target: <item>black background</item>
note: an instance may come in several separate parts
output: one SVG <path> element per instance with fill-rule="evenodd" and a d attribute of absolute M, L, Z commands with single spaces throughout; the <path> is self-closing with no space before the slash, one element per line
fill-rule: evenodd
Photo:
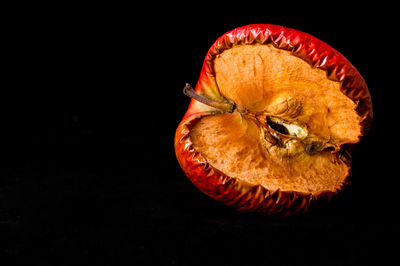
<path fill-rule="evenodd" d="M 82 264 L 127 265 L 293 265 L 364 265 L 371 261 L 387 261 L 398 253 L 399 221 L 396 215 L 399 209 L 398 190 L 397 120 L 398 58 L 397 24 L 393 7 L 366 6 L 351 8 L 344 4 L 312 9 L 284 4 L 278 6 L 253 4 L 218 9 L 202 4 L 175 6 L 154 4 L 153 8 L 93 6 L 36 7 L 33 13 L 28 6 L 21 15 L 18 8 L 6 24 L 9 35 L 3 37 L 7 47 L 3 52 L 7 58 L 1 95 L 0 228 L 0 260 L 15 263 L 26 261 L 33 265 L 78 265 Z M 234 211 L 215 202 L 197 190 L 183 174 L 175 158 L 173 143 L 175 130 L 190 101 L 181 91 L 185 83 L 196 84 L 207 50 L 220 35 L 236 27 L 252 23 L 277 24 L 307 32 L 328 43 L 348 58 L 364 77 L 370 89 L 374 105 L 374 122 L 371 131 L 356 148 L 353 155 L 353 183 L 350 189 L 330 204 L 299 217 L 283 219 L 258 217 Z"/>

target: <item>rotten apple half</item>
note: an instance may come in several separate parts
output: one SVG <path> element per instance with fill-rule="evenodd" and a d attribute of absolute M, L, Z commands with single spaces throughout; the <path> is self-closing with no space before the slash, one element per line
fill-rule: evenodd
<path fill-rule="evenodd" d="M 195 91 L 188 83 L 183 92 L 192 98 L 188 109 L 177 129 L 175 137 L 175 149 L 178 162 L 187 176 L 201 191 L 215 199 L 239 210 L 255 212 L 267 215 L 278 214 L 284 216 L 304 212 L 316 203 L 330 199 L 344 189 L 350 182 L 352 148 L 369 129 L 372 119 L 372 103 L 368 88 L 363 78 L 344 56 L 325 43 L 306 33 L 275 25 L 256 24 L 237 28 L 219 37 L 208 51 Z"/>

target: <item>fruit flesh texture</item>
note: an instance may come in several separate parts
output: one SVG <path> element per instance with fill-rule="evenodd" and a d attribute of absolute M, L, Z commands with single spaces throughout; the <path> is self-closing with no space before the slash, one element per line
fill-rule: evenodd
<path fill-rule="evenodd" d="M 304 192 L 310 192 L 339 189 L 350 172 L 350 167 L 338 152 L 342 144 L 358 142 L 362 130 L 360 124 L 361 119 L 355 110 L 356 104 L 340 91 L 341 83 L 328 79 L 325 71 L 313 68 L 306 62 L 287 51 L 278 49 L 270 45 L 253 44 L 255 45 L 238 45 L 226 50 L 215 58 L 213 66 L 220 95 L 241 107 L 232 113 L 206 116 L 199 119 L 192 129 L 190 135 L 195 149 L 206 158 L 213 167 L 230 176 L 254 185 L 260 184 L 270 190 L 290 190 Z M 274 130 L 268 125 L 267 118 L 271 118 L 286 127 L 287 131 L 283 134 Z M 319 144 L 315 152 L 309 152 L 314 142 Z M 273 143 L 277 138 L 280 143 Z"/>

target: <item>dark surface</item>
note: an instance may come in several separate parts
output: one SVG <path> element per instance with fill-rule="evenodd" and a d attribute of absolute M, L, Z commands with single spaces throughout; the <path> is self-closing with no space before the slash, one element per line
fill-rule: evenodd
<path fill-rule="evenodd" d="M 192 14 L 193 10 L 154 13 L 136 9 L 128 14 L 122 10 L 74 9 L 70 12 L 39 15 L 18 24 L 10 39 L 10 62 L 6 76 L 12 81 L 2 87 L 0 186 L 0 261 L 26 262 L 32 265 L 215 265 L 364 265 L 372 261 L 388 261 L 398 253 L 399 221 L 396 215 L 399 209 L 398 190 L 398 142 L 395 123 L 398 119 L 397 74 L 398 51 L 396 38 L 397 26 L 389 8 L 364 11 L 346 9 L 318 12 L 309 17 L 285 13 L 272 15 L 261 8 L 247 12 L 215 14 L 204 8 L 204 15 Z M 309 33 L 330 44 L 348 58 L 364 77 L 370 88 L 374 104 L 374 122 L 371 132 L 354 150 L 352 188 L 335 201 L 303 216 L 288 219 L 264 218 L 236 212 L 215 202 L 198 191 L 183 174 L 175 158 L 173 143 L 174 132 L 190 101 L 181 91 L 186 82 L 196 84 L 205 54 L 216 38 L 228 30 L 251 23 L 271 23 L 295 28 Z M 135 16 L 142 13 L 147 14 L 139 20 Z M 377 19 L 377 13 L 384 13 L 383 17 Z"/>

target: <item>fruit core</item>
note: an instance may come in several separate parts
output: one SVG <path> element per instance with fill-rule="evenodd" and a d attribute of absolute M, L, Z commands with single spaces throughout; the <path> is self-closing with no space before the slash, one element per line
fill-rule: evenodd
<path fill-rule="evenodd" d="M 220 113 L 211 112 L 200 115 L 190 127 L 190 138 L 195 149 L 215 168 L 225 174 L 253 185 L 261 185 L 270 190 L 289 190 L 303 192 L 333 191 L 340 189 L 350 171 L 349 158 L 344 144 L 357 143 L 361 134 L 361 119 L 355 109 L 357 105 L 341 91 L 341 83 L 328 79 L 326 71 L 314 68 L 305 61 L 293 55 L 289 51 L 278 49 L 271 45 L 253 44 L 255 45 L 236 45 L 216 56 L 213 62 L 213 69 L 216 83 L 220 94 L 226 99 L 226 103 L 220 103 Z M 233 108 L 226 108 L 229 104 Z"/>

